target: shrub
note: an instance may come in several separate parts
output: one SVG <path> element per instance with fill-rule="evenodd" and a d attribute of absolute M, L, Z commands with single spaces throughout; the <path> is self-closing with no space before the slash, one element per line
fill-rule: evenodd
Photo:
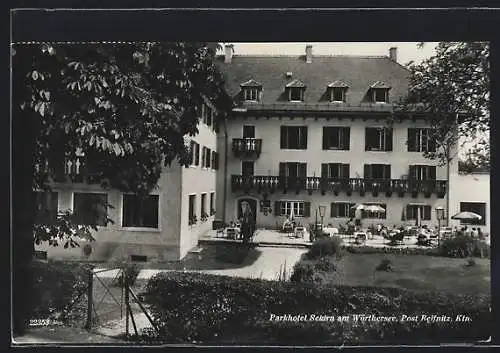
<path fill-rule="evenodd" d="M 490 333 L 490 296 L 476 295 L 457 295 L 434 292 L 412 292 L 396 288 L 353 287 L 324 285 L 318 286 L 309 282 L 302 283 L 280 282 L 191 273 L 159 273 L 148 282 L 146 300 L 161 333 L 141 340 L 156 340 L 160 343 L 188 343 L 193 342 L 209 344 L 276 344 L 280 345 L 362 343 L 423 343 L 422 338 L 428 335 L 430 342 L 458 340 L 464 342 L 488 337 Z M 270 320 L 272 314 L 304 315 L 311 313 L 334 316 L 371 313 L 377 316 L 391 316 L 431 314 L 453 316 L 457 313 L 466 313 L 472 321 L 429 324 L 423 321 L 409 324 L 404 322 L 384 323 L 374 321 L 356 322 L 352 320 L 341 322 L 278 322 Z"/>
<path fill-rule="evenodd" d="M 342 241 L 340 237 L 335 236 L 333 237 L 323 238 L 319 239 L 314 242 L 309 250 L 306 254 L 309 259 L 317 259 L 325 256 L 329 256 L 334 255 L 338 257 L 342 257 Z"/>
<path fill-rule="evenodd" d="M 74 323 L 86 319 L 86 300 L 85 295 L 87 287 L 88 273 L 85 267 L 76 263 L 50 260 L 46 262 L 33 261 L 32 265 L 33 283 L 30 296 L 32 299 L 30 311 L 33 319 L 39 318 L 44 319 L 57 317 L 58 320 L 68 324 Z"/>
<path fill-rule="evenodd" d="M 336 271 L 336 267 L 335 264 L 330 257 L 323 257 L 315 264 L 314 268 L 318 271 L 328 272 L 332 272 Z"/>
<path fill-rule="evenodd" d="M 386 272 L 394 270 L 393 269 L 393 264 L 391 260 L 387 259 L 383 259 L 380 263 L 376 268 L 376 271 L 386 271 Z"/>
<path fill-rule="evenodd" d="M 463 258 L 475 256 L 478 257 L 490 257 L 490 247 L 483 242 L 470 236 L 460 235 L 455 237 L 443 240 L 439 248 L 441 256 L 443 256 L 459 258 Z"/>
<path fill-rule="evenodd" d="M 315 277 L 315 267 L 313 264 L 301 262 L 299 262 L 294 266 L 292 274 L 290 278 L 290 281 L 295 282 L 313 282 Z"/>

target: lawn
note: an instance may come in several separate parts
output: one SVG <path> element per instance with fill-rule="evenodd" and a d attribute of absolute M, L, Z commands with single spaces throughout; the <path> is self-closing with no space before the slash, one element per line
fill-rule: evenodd
<path fill-rule="evenodd" d="M 326 282 L 339 285 L 356 286 L 369 286 L 394 287 L 412 290 L 439 291 L 464 294 L 483 294 L 490 295 L 491 291 L 490 264 L 490 259 L 475 258 L 476 266 L 466 266 L 467 259 L 462 259 L 423 255 L 409 255 L 387 254 L 356 254 L 346 253 L 341 260 L 334 260 L 337 266 L 337 271 L 326 273 L 325 278 Z M 383 259 L 389 259 L 393 265 L 393 271 L 388 272 L 375 270 Z M 317 260 L 303 260 L 304 263 L 315 263 Z"/>

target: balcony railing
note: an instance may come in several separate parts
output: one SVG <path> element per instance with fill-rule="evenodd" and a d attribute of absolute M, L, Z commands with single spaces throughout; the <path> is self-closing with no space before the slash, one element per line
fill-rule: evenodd
<path fill-rule="evenodd" d="M 89 183 L 99 183 L 100 179 L 99 174 L 92 167 L 92 165 L 87 162 L 85 157 L 74 157 L 76 158 L 67 159 L 58 162 L 54 161 L 47 163 L 44 165 L 35 165 L 35 170 L 38 172 L 43 169 L 52 177 L 53 182 L 63 183 L 67 182 L 82 183 L 84 182 Z"/>
<path fill-rule="evenodd" d="M 266 192 L 272 193 L 279 190 L 286 192 L 290 190 L 298 193 L 302 191 L 308 191 L 311 195 L 313 191 L 318 191 L 323 194 L 330 192 L 337 195 L 341 192 L 345 192 L 349 195 L 356 192 L 363 196 L 367 192 L 376 196 L 380 193 L 385 193 L 388 197 L 394 193 L 402 197 L 409 194 L 416 198 L 422 192 L 426 198 L 435 193 L 440 199 L 445 196 L 447 189 L 447 182 L 444 180 L 422 180 L 400 179 L 369 179 L 355 178 L 343 179 L 312 177 L 293 177 L 271 176 L 254 176 L 232 175 L 231 183 L 233 192 L 242 191 L 247 193 L 252 191 L 257 193 Z"/>
<path fill-rule="evenodd" d="M 262 139 L 248 138 L 235 138 L 233 140 L 232 147 L 235 157 L 242 157 L 240 156 L 249 157 L 259 157 L 261 153 L 262 145 Z"/>

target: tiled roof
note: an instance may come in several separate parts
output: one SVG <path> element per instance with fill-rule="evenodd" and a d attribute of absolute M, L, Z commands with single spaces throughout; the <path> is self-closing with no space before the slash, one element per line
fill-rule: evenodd
<path fill-rule="evenodd" d="M 391 102 L 396 102 L 407 93 L 408 85 L 409 71 L 402 66 L 386 57 L 327 56 L 314 56 L 311 64 L 306 62 L 304 56 L 247 56 L 233 55 L 231 63 L 224 63 L 224 57 L 220 56 L 217 61 L 225 78 L 227 91 L 236 103 L 240 102 L 241 83 L 253 80 L 262 84 L 263 92 L 261 101 L 257 104 L 266 105 L 273 105 L 287 102 L 288 96 L 285 92 L 285 87 L 293 81 L 298 80 L 307 87 L 304 93 L 304 103 L 320 106 L 329 103 L 328 85 L 336 81 L 343 81 L 348 87 L 346 98 L 346 104 L 352 109 L 357 106 L 362 107 L 367 107 L 371 105 L 368 100 L 368 92 L 373 84 L 380 81 L 391 88 L 389 98 Z M 291 72 L 293 77 L 287 77 L 286 72 Z M 295 104 L 296 109 L 301 109 L 300 105 Z"/>
<path fill-rule="evenodd" d="M 262 84 L 252 79 L 241 84 L 241 87 L 261 87 L 262 85 Z"/>

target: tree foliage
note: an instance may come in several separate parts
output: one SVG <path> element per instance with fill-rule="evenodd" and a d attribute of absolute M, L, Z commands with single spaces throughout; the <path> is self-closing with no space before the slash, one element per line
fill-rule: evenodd
<path fill-rule="evenodd" d="M 410 91 L 408 97 L 401 104 L 401 109 L 418 113 L 423 113 L 429 118 L 434 131 L 432 137 L 436 140 L 438 148 L 435 153 L 425 153 L 427 157 L 440 160 L 443 164 L 453 157 L 450 153 L 451 147 L 456 146 L 463 141 L 474 141 L 471 149 L 473 153 L 475 163 L 479 166 L 489 163 L 489 124 L 490 120 L 489 105 L 490 94 L 489 67 L 489 44 L 484 42 L 442 42 L 437 45 L 435 55 L 418 64 L 412 63 L 408 66 L 410 73 Z"/>
<path fill-rule="evenodd" d="M 77 156 L 84 155 L 86 165 L 92 166 L 92 171 L 103 188 L 114 188 L 143 195 L 155 188 L 163 168 L 174 163 L 185 165 L 189 162 L 189 152 L 184 137 L 196 134 L 202 104 L 206 98 L 216 105 L 220 114 L 215 120 L 222 118 L 231 104 L 224 91 L 223 78 L 213 60 L 218 46 L 211 43 L 148 43 L 100 44 L 15 44 L 12 49 L 14 66 L 13 75 L 14 99 L 13 103 L 14 117 L 29 116 L 34 123 L 36 143 L 32 163 L 37 166 L 33 180 L 34 189 L 48 189 L 63 167 L 66 160 L 76 160 Z M 62 235 L 71 233 L 66 227 L 72 218 L 67 214 L 60 214 L 57 227 L 43 232 L 44 227 L 34 227 L 42 236 L 35 240 L 48 240 L 50 234 Z"/>

